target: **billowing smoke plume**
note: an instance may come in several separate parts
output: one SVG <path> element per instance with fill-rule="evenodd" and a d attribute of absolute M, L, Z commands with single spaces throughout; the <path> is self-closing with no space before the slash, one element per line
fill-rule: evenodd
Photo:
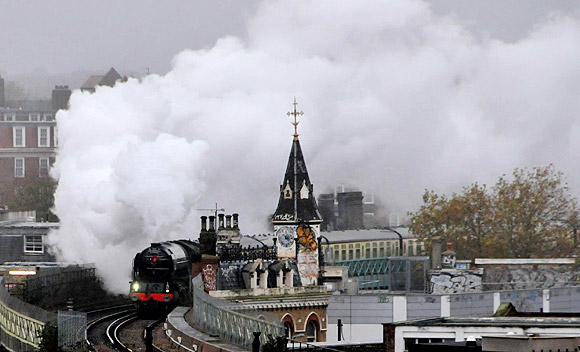
<path fill-rule="evenodd" d="M 488 183 L 517 167 L 553 164 L 568 175 L 575 191 L 579 185 L 573 178 L 580 170 L 577 152 L 580 147 L 580 23 L 559 14 L 516 43 L 477 38 L 452 19 L 436 17 L 424 2 L 341 2 L 265 2 L 248 24 L 248 40 L 226 37 L 207 50 L 181 52 L 174 60 L 173 69 L 166 76 L 150 76 L 141 82 L 133 80 L 89 94 L 74 92 L 69 111 L 58 114 L 60 148 L 54 171 L 59 180 L 55 206 L 62 226 L 50 239 L 59 246 L 63 260 L 95 262 L 110 289 L 126 293 L 132 256 L 153 241 L 197 236 L 199 209 L 218 206 L 240 214 L 240 226 L 245 233 L 265 232 L 268 215 L 274 211 L 291 144 L 292 127 L 286 115 L 295 96 L 304 115 L 299 126 L 303 151 L 317 194 L 337 184 L 353 184 L 375 193 L 389 208 L 404 213 L 419 205 L 424 188 L 450 193 L 472 182 Z"/>

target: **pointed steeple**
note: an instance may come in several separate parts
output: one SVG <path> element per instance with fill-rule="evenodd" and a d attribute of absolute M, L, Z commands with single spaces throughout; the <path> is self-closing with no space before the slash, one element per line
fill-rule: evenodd
<path fill-rule="evenodd" d="M 287 114 L 294 117 L 294 122 L 292 122 L 295 128 L 293 141 L 284 179 L 280 187 L 280 194 L 278 206 L 272 220 L 275 225 L 294 223 L 309 223 L 313 224 L 322 222 L 322 218 L 318 210 L 316 200 L 313 194 L 313 186 L 310 181 L 300 144 L 297 131 L 298 122 L 296 118 L 304 113 L 296 110 L 296 100 L 294 100 L 294 111 Z"/>

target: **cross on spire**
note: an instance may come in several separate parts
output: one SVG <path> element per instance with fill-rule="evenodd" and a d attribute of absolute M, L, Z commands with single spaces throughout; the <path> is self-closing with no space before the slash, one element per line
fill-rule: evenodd
<path fill-rule="evenodd" d="M 305 114 L 301 111 L 298 112 L 296 106 L 297 108 L 297 104 L 295 96 L 293 104 L 294 106 L 294 110 L 295 111 L 287 112 L 287 116 L 293 116 L 294 118 L 294 122 L 291 122 L 294 127 L 295 131 L 294 135 L 294 139 L 297 140 L 298 138 L 297 127 L 299 123 L 299 121 L 297 121 L 297 117 L 300 116 L 304 115 Z"/>

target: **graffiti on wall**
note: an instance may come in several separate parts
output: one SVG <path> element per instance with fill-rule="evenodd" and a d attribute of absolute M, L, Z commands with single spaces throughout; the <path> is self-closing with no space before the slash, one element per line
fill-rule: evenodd
<path fill-rule="evenodd" d="M 444 271 L 435 271 L 429 272 L 430 292 L 434 294 L 467 293 L 472 292 L 482 292 L 482 270 L 446 270 Z"/>
<path fill-rule="evenodd" d="M 300 275 L 300 278 L 303 286 L 312 285 L 316 285 L 319 272 L 318 261 L 318 252 L 307 249 L 299 250 L 298 257 L 298 271 Z"/>
<path fill-rule="evenodd" d="M 519 265 L 516 266 L 502 265 L 486 267 L 483 281 L 485 290 L 531 289 L 544 289 L 577 285 L 580 281 L 580 269 L 566 265 L 525 265 L 527 266 Z"/>
<path fill-rule="evenodd" d="M 205 264 L 202 269 L 203 279 L 205 291 L 210 291 L 217 290 L 217 264 L 209 263 L 210 264 Z"/>

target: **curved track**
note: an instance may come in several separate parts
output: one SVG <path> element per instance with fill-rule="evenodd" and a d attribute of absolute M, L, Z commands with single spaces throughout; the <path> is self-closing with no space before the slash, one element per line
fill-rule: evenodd
<path fill-rule="evenodd" d="M 113 347 L 118 351 L 125 352 L 129 352 L 133 351 L 122 343 L 119 337 L 119 334 L 122 328 L 129 323 L 137 318 L 137 314 L 133 312 L 122 316 L 114 320 L 113 322 L 109 324 L 106 330 L 106 334 Z"/>
<path fill-rule="evenodd" d="M 88 324 L 87 325 L 87 343 L 91 351 L 115 351 L 115 349 L 111 347 L 111 342 L 106 338 L 108 329 L 112 322 L 116 321 L 121 318 L 135 315 L 134 309 L 126 309 L 121 311 L 106 315 L 95 319 Z"/>

